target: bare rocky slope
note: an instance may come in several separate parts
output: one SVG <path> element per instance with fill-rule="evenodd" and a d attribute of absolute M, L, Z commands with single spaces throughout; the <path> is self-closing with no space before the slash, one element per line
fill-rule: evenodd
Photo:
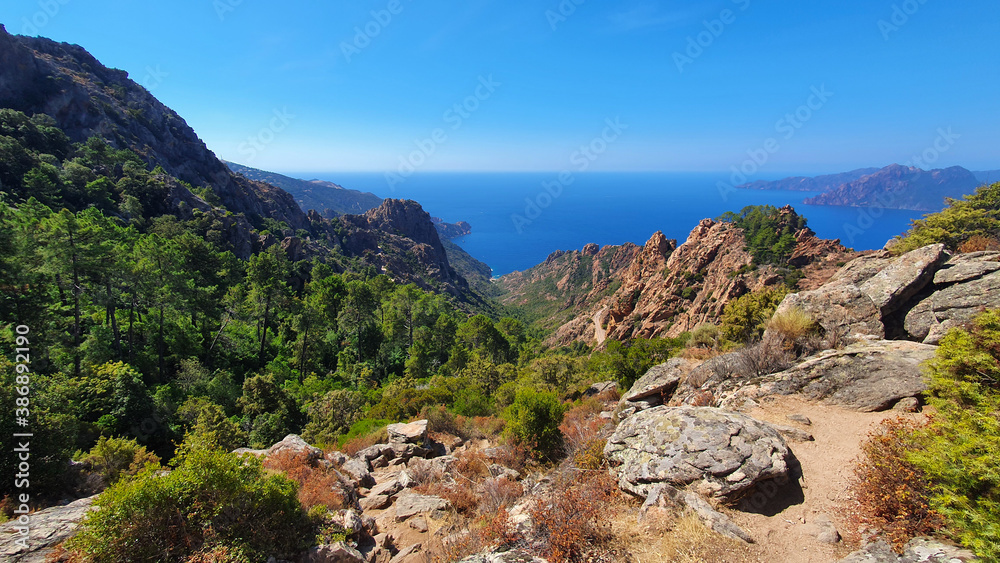
<path fill-rule="evenodd" d="M 551 341 L 563 344 L 573 341 L 597 342 L 599 335 L 618 340 L 678 335 L 703 323 L 717 323 L 727 303 L 751 291 L 783 283 L 784 273 L 772 265 L 755 266 L 742 230 L 727 222 L 704 219 L 681 245 L 657 231 L 642 248 L 631 244 L 599 248 L 589 244 L 581 251 L 554 253 L 542 264 L 523 272 L 517 272 L 501 277 L 498 283 L 503 293 L 501 302 L 538 311 L 543 324 L 557 329 Z M 808 228 L 796 233 L 796 244 L 788 264 L 803 271 L 804 278 L 798 282 L 798 288 L 811 289 L 822 284 L 844 263 L 862 254 L 844 247 L 837 241 L 820 239 Z M 794 210 L 787 206 L 780 213 L 794 215 Z"/>

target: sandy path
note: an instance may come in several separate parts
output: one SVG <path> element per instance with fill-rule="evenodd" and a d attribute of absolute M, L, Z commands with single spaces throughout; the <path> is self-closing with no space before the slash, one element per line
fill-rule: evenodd
<path fill-rule="evenodd" d="M 593 316 L 593 320 L 595 324 L 595 337 L 598 345 L 602 344 L 606 339 L 606 331 L 602 326 L 604 318 L 608 311 L 608 307 L 604 307 Z"/>
<path fill-rule="evenodd" d="M 885 419 L 900 416 L 899 412 L 862 413 L 814 403 L 797 396 L 780 396 L 762 400 L 761 407 L 748 411 L 749 415 L 765 421 L 806 430 L 816 438 L 811 442 L 788 442 L 802 469 L 801 497 L 782 500 L 780 491 L 767 507 L 781 512 L 771 515 L 734 511 L 730 513 L 734 520 L 755 538 L 758 561 L 793 563 L 817 563 L 837 561 L 859 547 L 858 529 L 848 521 L 852 496 L 850 491 L 855 463 L 860 454 L 860 447 L 869 433 Z M 835 545 L 821 543 L 814 536 L 813 519 L 823 513 L 833 521 L 844 540 Z M 812 420 L 809 426 L 790 421 L 785 416 L 789 414 L 801 414 Z M 795 488 L 793 482 L 784 492 Z M 905 415 L 918 418 L 923 415 Z"/>

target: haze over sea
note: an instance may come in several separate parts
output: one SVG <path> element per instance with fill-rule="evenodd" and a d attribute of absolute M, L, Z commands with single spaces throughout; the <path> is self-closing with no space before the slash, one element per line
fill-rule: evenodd
<path fill-rule="evenodd" d="M 701 219 L 717 217 L 727 211 L 738 211 L 748 205 L 769 204 L 779 207 L 789 204 L 808 219 L 808 224 L 821 238 L 840 239 L 844 245 L 860 250 L 881 248 L 889 239 L 907 229 L 912 219 L 920 218 L 923 213 L 915 211 L 804 205 L 802 201 L 816 192 L 737 190 L 721 196 L 715 184 L 727 176 L 714 173 L 577 173 L 559 196 L 551 199 L 542 184 L 558 181 L 558 173 L 416 173 L 390 190 L 383 173 L 291 173 L 293 177 L 328 180 L 347 188 L 371 192 L 383 198 L 414 199 L 430 214 L 449 222 L 466 221 L 472 225 L 472 234 L 455 240 L 468 253 L 492 267 L 494 276 L 531 268 L 556 250 L 577 250 L 592 242 L 601 246 L 631 242 L 642 246 L 657 229 L 682 243 Z M 527 200 L 550 204 L 543 209 L 527 210 Z M 513 215 L 519 215 L 530 223 L 515 222 Z"/>

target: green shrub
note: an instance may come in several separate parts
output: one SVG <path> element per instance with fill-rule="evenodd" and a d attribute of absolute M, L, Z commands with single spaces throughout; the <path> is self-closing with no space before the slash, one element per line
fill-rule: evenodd
<path fill-rule="evenodd" d="M 782 265 L 786 264 L 797 243 L 794 233 L 806 227 L 806 219 L 794 213 L 783 213 L 778 209 L 769 205 L 762 206 L 747 206 L 738 213 L 728 212 L 721 216 L 719 220 L 733 223 L 736 227 L 743 229 L 748 252 L 753 256 L 755 264 L 771 264 Z"/>
<path fill-rule="evenodd" d="M 691 334 L 690 338 L 687 343 L 687 347 L 694 347 L 712 349 L 719 348 L 722 343 L 722 336 L 719 327 L 712 324 L 707 323 L 698 326 Z"/>
<path fill-rule="evenodd" d="M 525 444 L 530 444 L 541 457 L 552 460 L 561 448 L 562 434 L 559 428 L 566 410 L 555 393 L 538 392 L 530 388 L 523 387 L 517 390 L 514 402 L 504 412 L 504 419 L 508 422 L 504 433 L 507 437 Z"/>
<path fill-rule="evenodd" d="M 949 531 L 961 542 L 986 560 L 1000 560 L 1000 416 L 1000 311 L 988 311 L 977 317 L 969 330 L 954 329 L 943 339 L 936 357 L 930 364 L 931 383 L 928 401 L 935 409 L 930 425 L 923 437 L 924 448 L 913 452 L 912 459 L 934 484 L 931 506 L 946 519 Z"/>
<path fill-rule="evenodd" d="M 746 342 L 760 338 L 763 334 L 768 322 L 783 299 L 788 293 L 788 289 L 784 287 L 767 287 L 760 290 L 742 296 L 726 305 L 722 317 L 720 327 L 725 338 L 738 342 Z"/>
<path fill-rule="evenodd" d="M 935 243 L 944 243 L 950 250 L 955 250 L 974 237 L 982 239 L 996 239 L 1000 234 L 1000 182 L 977 188 L 975 193 L 959 200 L 949 198 L 948 206 L 940 212 L 928 215 L 922 219 L 913 222 L 911 229 L 892 246 L 892 252 L 901 253 Z"/>
<path fill-rule="evenodd" d="M 86 560 L 96 562 L 139 561 L 183 561 L 193 554 L 221 549 L 240 552 L 249 560 L 261 561 L 272 555 L 292 555 L 309 541 L 310 531 L 306 517 L 296 497 L 296 485 L 283 476 L 265 474 L 258 459 L 251 457 L 194 449 L 175 470 L 164 476 L 153 470 L 145 470 L 133 479 L 119 481 L 96 499 L 95 504 L 99 509 L 87 515 L 81 525 L 81 532 L 69 542 L 69 548 L 80 553 Z"/>
<path fill-rule="evenodd" d="M 99 476 L 103 484 L 109 485 L 115 483 L 120 477 L 135 475 L 149 464 L 159 467 L 160 460 L 155 454 L 147 451 L 145 447 L 138 444 L 134 439 L 116 438 L 108 438 L 102 435 L 96 444 L 80 461 L 89 466 L 94 473 Z"/>
<path fill-rule="evenodd" d="M 365 418 L 358 421 L 351 425 L 347 433 L 338 437 L 338 447 L 342 447 L 348 442 L 360 437 L 375 433 L 385 433 L 384 430 L 387 425 L 394 422 L 390 420 Z"/>
<path fill-rule="evenodd" d="M 311 404 L 308 409 L 309 421 L 303 432 L 303 436 L 309 443 L 324 444 L 334 444 L 338 435 L 348 431 L 350 427 L 362 414 L 362 409 L 364 405 L 364 398 L 360 393 L 350 390 L 334 390 L 328 392 L 320 399 Z"/>
<path fill-rule="evenodd" d="M 596 374 L 597 380 L 615 379 L 622 389 L 629 389 L 635 381 L 653 366 L 666 361 L 685 346 L 690 338 L 690 333 L 686 333 L 679 338 L 636 339 L 624 342 L 608 340 L 604 351 L 594 353 L 590 358 L 589 367 Z"/>
<path fill-rule="evenodd" d="M 185 432 L 184 440 L 179 449 L 180 455 L 191 448 L 230 451 L 247 445 L 249 439 L 246 433 L 234 422 L 226 417 L 223 408 L 207 399 L 201 398 L 190 398 L 177 411 L 177 415 L 189 429 Z"/>

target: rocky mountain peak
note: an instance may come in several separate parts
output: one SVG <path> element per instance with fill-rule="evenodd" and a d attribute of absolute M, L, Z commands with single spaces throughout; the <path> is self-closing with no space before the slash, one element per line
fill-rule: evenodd
<path fill-rule="evenodd" d="M 411 200 L 391 199 L 385 199 L 381 205 L 366 212 L 364 216 L 372 227 L 388 232 L 404 236 L 418 243 L 425 244 L 444 252 L 437 229 L 435 228 L 430 216 L 417 202 Z"/>

